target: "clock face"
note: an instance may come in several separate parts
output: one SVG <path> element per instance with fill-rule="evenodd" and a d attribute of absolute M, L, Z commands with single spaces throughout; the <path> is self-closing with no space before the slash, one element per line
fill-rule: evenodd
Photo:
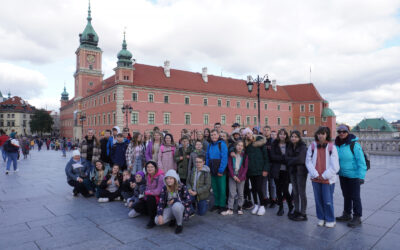
<path fill-rule="evenodd" d="M 87 61 L 92 64 L 93 63 L 95 62 L 95 56 L 93 55 L 88 55 L 87 57 Z"/>

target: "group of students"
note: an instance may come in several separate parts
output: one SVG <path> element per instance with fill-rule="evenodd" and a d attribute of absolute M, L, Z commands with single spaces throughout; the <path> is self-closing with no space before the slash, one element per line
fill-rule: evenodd
<path fill-rule="evenodd" d="M 79 193 L 86 197 L 95 196 L 99 202 L 122 200 L 129 209 L 128 216 L 133 218 L 142 215 L 149 215 L 148 228 L 167 223 L 171 226 L 176 226 L 175 233 L 181 233 L 183 229 L 183 221 L 195 214 L 204 215 L 209 211 L 215 211 L 224 216 L 233 216 L 236 207 L 237 215 L 243 215 L 246 209 L 251 210 L 251 214 L 261 216 L 265 214 L 267 208 L 278 206 L 277 216 L 284 215 L 284 201 L 288 206 L 287 216 L 294 221 L 307 221 L 307 200 L 306 193 L 307 176 L 311 177 L 319 226 L 334 227 L 337 221 L 347 221 L 349 227 L 355 227 L 361 224 L 362 209 L 360 195 L 360 186 L 367 169 L 362 149 L 355 136 L 350 134 L 348 125 L 338 126 L 338 135 L 335 142 L 331 142 L 331 130 L 327 127 L 320 127 L 315 133 L 315 139 L 308 147 L 304 142 L 299 131 L 288 132 L 283 128 L 278 131 L 275 139 L 271 136 L 273 132 L 269 126 L 265 126 L 262 132 L 257 128 L 239 128 L 239 124 L 234 124 L 231 135 L 221 130 L 221 124 L 216 123 L 213 130 L 195 131 L 182 130 L 179 142 L 175 143 L 172 134 L 162 132 L 156 127 L 152 132 L 134 133 L 131 137 L 127 131 L 120 132 L 118 127 L 102 132 L 100 141 L 94 135 L 94 131 L 90 129 L 80 145 L 80 150 L 73 151 L 73 156 L 65 168 L 68 184 L 74 187 L 73 191 L 74 197 Z M 334 218 L 333 195 L 337 173 L 339 175 L 344 201 L 344 210 L 342 216 Z M 214 198 L 213 207 L 209 208 L 211 189 Z"/>

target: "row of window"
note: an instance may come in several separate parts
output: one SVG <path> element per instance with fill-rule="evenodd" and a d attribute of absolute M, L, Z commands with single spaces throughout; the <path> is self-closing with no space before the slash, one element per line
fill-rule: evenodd
<path fill-rule="evenodd" d="M 148 102 L 153 104 L 154 100 L 154 94 L 149 92 L 148 97 Z M 138 101 L 138 93 L 133 91 L 132 96 L 132 101 Z M 170 103 L 169 96 L 170 95 L 164 95 L 164 103 L 166 104 Z M 185 95 L 184 102 L 187 105 L 191 104 L 190 103 L 190 97 L 186 96 Z M 203 106 L 208 106 L 209 103 L 208 98 L 203 98 Z M 222 99 L 218 99 L 217 101 L 217 105 L 218 107 L 222 107 Z M 226 100 L 226 107 L 231 107 L 231 102 L 230 100 Z M 241 107 L 241 103 L 240 101 L 236 101 L 236 107 L 239 108 Z M 246 103 L 246 108 L 250 110 L 250 103 L 248 100 Z M 253 108 L 257 110 L 257 102 L 253 102 Z M 264 109 L 267 110 L 268 108 L 268 104 L 264 102 Z M 277 111 L 281 110 L 281 106 L 279 103 L 277 106 Z M 289 105 L 287 110 L 291 111 L 291 105 Z M 314 108 L 312 103 L 312 113 Z"/>
<path fill-rule="evenodd" d="M 15 121 L 5 121 L 7 122 L 3 121 L 0 121 L 0 127 L 6 127 L 4 126 L 9 127 L 15 127 Z M 27 121 L 23 121 L 25 122 Z M 27 123 L 23 123 L 25 124 Z"/>
<path fill-rule="evenodd" d="M 314 112 L 314 104 L 309 104 L 308 111 L 310 112 Z M 300 112 L 305 112 L 305 104 L 301 104 L 300 107 Z"/>
<path fill-rule="evenodd" d="M 95 106 L 104 104 L 109 103 L 116 100 L 116 93 L 114 92 L 113 94 L 103 95 L 102 98 L 99 96 L 96 98 L 92 98 L 89 100 L 83 102 L 83 108 L 90 107 L 97 107 Z"/>
<path fill-rule="evenodd" d="M 86 124 L 87 126 L 106 125 L 115 125 L 116 123 L 116 113 L 114 112 L 112 113 L 104 113 L 102 114 L 86 115 Z"/>
<path fill-rule="evenodd" d="M 0 118 L 5 118 L 5 116 L 8 116 L 6 118 L 15 118 L 15 114 L 5 114 L 7 115 L 3 114 L 0 114 Z M 27 116 L 26 114 L 23 114 L 23 118 L 26 118 Z M 29 116 L 28 114 L 28 117 L 28 118 L 32 116 L 32 115 Z"/>
<path fill-rule="evenodd" d="M 246 116 L 242 124 L 242 115 L 236 115 L 235 122 L 248 126 L 253 125 L 257 125 L 257 116 Z M 131 113 L 131 124 L 135 125 L 139 124 L 139 112 L 135 111 Z M 155 116 L 156 116 L 155 112 L 147 112 L 147 123 L 151 125 L 155 125 Z M 171 113 L 163 113 L 163 124 L 167 125 L 171 124 Z M 191 125 L 191 113 L 184 113 L 184 125 Z M 203 125 L 210 125 L 210 118 L 209 114 L 203 114 Z M 220 119 L 221 125 L 226 125 L 227 120 L 225 115 L 221 115 Z M 315 117 L 311 116 L 313 117 L 308 117 L 308 125 L 315 125 Z M 299 122 L 300 125 L 306 125 L 306 117 L 300 117 Z M 277 117 L 276 124 L 279 125 L 283 125 L 281 117 Z M 269 118 L 265 116 L 264 121 L 264 125 L 269 125 Z M 287 125 L 292 126 L 292 118 L 289 116 Z"/>

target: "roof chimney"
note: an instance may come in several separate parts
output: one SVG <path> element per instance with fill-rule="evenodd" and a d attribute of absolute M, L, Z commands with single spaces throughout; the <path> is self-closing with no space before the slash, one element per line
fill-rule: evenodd
<path fill-rule="evenodd" d="M 272 85 L 271 83 L 272 86 L 272 88 L 274 91 L 278 91 L 277 90 L 276 80 L 272 80 Z"/>
<path fill-rule="evenodd" d="M 166 60 L 164 63 L 164 72 L 167 78 L 171 77 L 170 76 L 170 61 Z"/>
<path fill-rule="evenodd" d="M 203 67 L 202 70 L 202 75 L 203 81 L 207 83 L 208 82 L 207 67 Z"/>

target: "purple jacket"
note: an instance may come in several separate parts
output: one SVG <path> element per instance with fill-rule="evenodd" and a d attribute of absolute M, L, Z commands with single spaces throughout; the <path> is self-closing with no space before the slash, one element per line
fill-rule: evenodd
<path fill-rule="evenodd" d="M 237 175 L 236 175 L 240 180 L 241 181 L 245 181 L 248 168 L 248 156 L 243 153 L 240 155 L 242 156 L 242 160 L 240 168 Z M 233 159 L 230 155 L 229 157 L 228 162 L 228 169 L 229 175 L 232 179 L 235 175 L 234 172 L 234 166 L 236 159 L 237 158 Z"/>
<path fill-rule="evenodd" d="M 147 183 L 145 193 L 146 196 L 150 195 L 156 197 L 156 201 L 158 204 L 160 194 L 164 185 L 164 172 L 160 169 L 159 168 L 157 172 L 151 179 L 150 175 L 146 175 L 146 181 Z"/>
<path fill-rule="evenodd" d="M 150 141 L 147 146 L 146 148 L 145 155 L 146 162 L 152 160 L 153 156 L 153 151 L 152 153 L 153 145 L 153 141 Z M 158 157 L 158 152 L 156 152 L 156 153 Z M 161 147 L 161 144 L 160 145 Z"/>

